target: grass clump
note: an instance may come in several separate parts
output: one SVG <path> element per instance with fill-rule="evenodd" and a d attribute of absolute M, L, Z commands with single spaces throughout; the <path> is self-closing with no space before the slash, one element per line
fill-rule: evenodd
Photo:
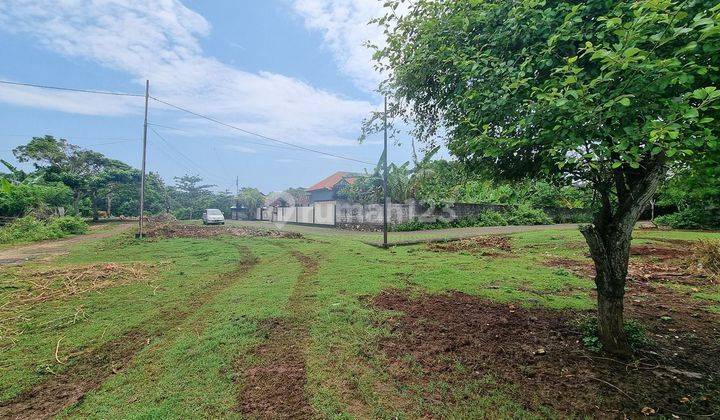
<path fill-rule="evenodd" d="M 40 220 L 32 216 L 26 216 L 17 219 L 0 229 L 0 244 L 6 244 L 28 242 L 34 242 L 49 239 L 56 239 L 71 235 L 87 233 L 88 224 L 80 218 L 72 216 L 66 216 L 53 218 L 46 220 Z"/>
<path fill-rule="evenodd" d="M 582 334 L 581 340 L 584 346 L 589 350 L 597 353 L 601 352 L 603 347 L 599 337 L 599 330 L 596 316 L 585 316 L 577 319 L 577 324 Z M 631 348 L 635 351 L 649 344 L 645 328 L 641 324 L 634 320 L 627 320 L 624 325 L 624 329 Z"/>

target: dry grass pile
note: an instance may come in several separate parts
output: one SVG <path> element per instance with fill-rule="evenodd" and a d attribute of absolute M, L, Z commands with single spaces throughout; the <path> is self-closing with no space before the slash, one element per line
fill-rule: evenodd
<path fill-rule="evenodd" d="M 512 251 L 510 241 L 508 237 L 498 236 L 479 236 L 466 239 L 443 242 L 428 243 L 428 249 L 435 252 L 461 252 L 478 253 L 484 255 L 497 255 L 503 252 L 507 253 Z"/>
<path fill-rule="evenodd" d="M 23 273 L 21 281 L 16 282 L 17 289 L 4 299 L 4 303 L 0 309 L 22 306 L 30 306 L 47 301 L 67 298 L 110 287 L 148 279 L 149 265 L 137 263 L 131 264 L 102 263 L 97 264 L 73 266 L 51 269 L 44 269 Z"/>
<path fill-rule="evenodd" d="M 720 240 L 710 240 L 700 239 L 694 246 L 694 250 L 698 260 L 702 267 L 708 274 L 717 278 L 720 278 Z"/>
<path fill-rule="evenodd" d="M 170 222 L 168 223 L 151 223 L 146 232 L 146 237 L 165 238 L 210 238 L 225 235 L 239 237 L 261 237 L 284 238 L 298 239 L 304 237 L 299 233 L 274 230 L 269 230 L 258 229 L 242 226 L 207 226 Z"/>
<path fill-rule="evenodd" d="M 68 299 L 92 292 L 100 292 L 104 289 L 136 282 L 151 282 L 149 274 L 154 265 L 136 263 L 132 264 L 100 263 L 98 264 L 67 266 L 58 268 L 27 271 L 22 269 L 6 277 L 0 284 L 0 349 L 12 346 L 24 331 L 20 324 L 25 324 L 32 319 L 28 314 L 36 305 L 52 301 Z M 45 329 L 58 325 L 71 324 L 86 317 L 82 303 L 71 316 L 64 316 L 47 323 L 41 324 Z"/>

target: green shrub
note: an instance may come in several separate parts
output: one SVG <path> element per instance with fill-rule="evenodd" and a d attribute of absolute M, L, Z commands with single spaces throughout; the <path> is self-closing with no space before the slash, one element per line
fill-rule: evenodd
<path fill-rule="evenodd" d="M 553 222 L 546 212 L 541 209 L 534 208 L 528 205 L 522 204 L 515 207 L 508 213 L 507 218 L 508 224 L 513 225 L 535 225 L 552 224 Z"/>
<path fill-rule="evenodd" d="M 508 221 L 502 213 L 495 211 L 485 211 L 480 214 L 479 219 L 479 226 L 504 226 L 508 225 Z"/>
<path fill-rule="evenodd" d="M 61 238 L 68 235 L 85 233 L 87 230 L 87 224 L 80 218 L 70 216 L 54 218 L 46 222 L 39 220 L 32 216 L 26 216 L 17 219 L 4 227 L 0 228 L 0 243 L 34 242 L 49 239 Z"/>
<path fill-rule="evenodd" d="M 551 224 L 552 220 L 541 210 L 531 209 L 522 209 L 516 218 L 512 219 L 508 218 L 502 213 L 497 211 L 489 210 L 484 211 L 476 218 L 463 218 L 451 221 L 440 220 L 433 222 L 422 222 L 416 219 L 403 223 L 395 225 L 391 230 L 398 231 L 410 231 L 454 228 L 477 227 L 504 226 L 511 224 Z"/>
<path fill-rule="evenodd" d="M 78 217 L 70 216 L 64 216 L 51 219 L 48 224 L 48 227 L 53 230 L 58 230 L 65 235 L 83 234 L 87 232 L 88 226 L 86 222 L 82 219 Z"/>
<path fill-rule="evenodd" d="M 713 221 L 708 212 L 702 209 L 692 208 L 688 208 L 672 214 L 660 216 L 654 219 L 656 224 L 664 226 L 669 226 L 675 229 L 701 229 L 718 227 L 717 221 Z"/>
<path fill-rule="evenodd" d="M 597 318 L 593 316 L 583 316 L 576 321 L 582 335 L 581 341 L 588 350 L 599 353 L 602 349 L 602 344 L 598 336 L 598 329 Z M 646 331 L 644 327 L 636 321 L 632 320 L 627 320 L 624 325 L 624 329 L 631 347 L 634 351 L 650 343 L 646 335 Z"/>

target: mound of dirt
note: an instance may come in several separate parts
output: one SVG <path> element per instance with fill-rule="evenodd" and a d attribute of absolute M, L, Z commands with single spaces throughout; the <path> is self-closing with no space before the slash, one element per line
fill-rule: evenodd
<path fill-rule="evenodd" d="M 177 218 L 171 213 L 162 213 L 160 214 L 148 217 L 147 220 L 152 223 L 158 223 L 177 222 Z"/>
<path fill-rule="evenodd" d="M 638 313 L 640 321 L 647 326 L 650 339 L 656 343 L 642 351 L 634 362 L 626 363 L 586 351 L 581 344 L 582 334 L 574 325 L 579 312 L 529 309 L 485 300 L 457 292 L 413 298 L 399 291 L 386 291 L 375 297 L 373 303 L 376 308 L 402 313 L 390 317 L 382 324 L 392 333 L 380 339 L 379 346 L 388 355 L 390 375 L 418 398 L 429 402 L 441 399 L 443 404 L 453 404 L 444 396 L 438 397 L 436 391 L 422 386 L 430 381 L 440 381 L 460 388 L 469 380 L 493 377 L 497 382 L 486 386 L 493 389 L 508 383 L 514 386 L 502 390 L 534 412 L 543 412 L 540 407 L 549 407 L 562 416 L 623 417 L 639 417 L 644 410 L 667 416 L 675 414 L 696 415 L 713 413 L 720 408 L 720 363 L 716 357 L 720 344 L 716 338 L 718 317 L 696 320 L 688 334 L 669 332 L 666 324 Z"/>
<path fill-rule="evenodd" d="M 498 251 L 509 252 L 512 250 L 510 241 L 508 237 L 498 236 L 480 236 L 470 238 L 445 242 L 434 242 L 427 245 L 428 249 L 435 252 L 462 252 L 479 253 L 483 255 L 498 255 Z"/>
<path fill-rule="evenodd" d="M 255 229 L 243 226 L 208 226 L 177 223 L 169 222 L 171 223 L 152 223 L 149 225 L 145 235 L 151 238 L 155 237 L 168 238 L 210 238 L 219 236 L 254 237 L 261 237 L 284 238 L 299 239 L 304 237 L 301 234 L 287 231 Z"/>

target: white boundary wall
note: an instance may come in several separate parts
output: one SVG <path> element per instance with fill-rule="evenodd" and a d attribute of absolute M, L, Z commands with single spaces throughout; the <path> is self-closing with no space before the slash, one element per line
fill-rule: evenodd
<path fill-rule="evenodd" d="M 306 207 L 297 207 L 296 210 L 297 214 L 297 218 L 296 222 L 300 223 L 313 224 L 314 222 L 314 206 L 308 206 Z"/>
<path fill-rule="evenodd" d="M 314 204 L 315 213 L 314 220 L 314 224 L 329 225 L 335 225 L 335 212 L 336 206 L 334 202 L 318 202 Z"/>

